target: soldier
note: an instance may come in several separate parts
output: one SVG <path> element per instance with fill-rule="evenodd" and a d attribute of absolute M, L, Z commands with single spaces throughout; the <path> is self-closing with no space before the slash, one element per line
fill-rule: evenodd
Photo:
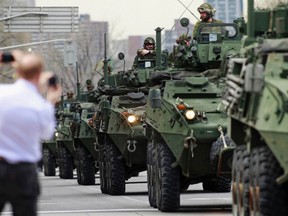
<path fill-rule="evenodd" d="M 67 100 L 73 100 L 74 94 L 72 91 L 68 91 L 66 94 L 67 98 Z"/>
<path fill-rule="evenodd" d="M 95 86 L 94 85 L 90 79 L 87 79 L 86 82 L 86 87 L 87 91 L 90 91 L 94 90 Z"/>
<path fill-rule="evenodd" d="M 155 45 L 155 41 L 154 38 L 150 37 L 146 37 L 144 41 L 143 48 L 137 50 L 137 54 L 134 60 L 132 68 L 137 68 L 139 67 L 138 63 L 138 59 L 154 59 L 154 58 L 156 55 Z"/>
<path fill-rule="evenodd" d="M 154 38 L 150 37 L 147 37 L 144 41 L 143 48 L 137 50 L 137 55 L 141 57 L 146 56 L 144 57 L 152 58 L 156 55 L 155 46 L 155 42 Z"/>
<path fill-rule="evenodd" d="M 194 27 L 193 33 L 193 37 L 195 37 L 196 33 L 198 28 L 201 23 L 222 23 L 222 21 L 214 19 L 213 16 L 214 16 L 216 11 L 211 5 L 207 3 L 203 3 L 197 9 L 200 14 L 200 18 L 201 20 L 196 23 Z"/>

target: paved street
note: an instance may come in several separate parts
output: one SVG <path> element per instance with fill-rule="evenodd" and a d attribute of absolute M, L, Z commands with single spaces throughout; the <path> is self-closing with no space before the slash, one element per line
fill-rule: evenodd
<path fill-rule="evenodd" d="M 162 213 L 157 210 L 149 206 L 148 199 L 146 181 L 146 172 L 141 172 L 139 177 L 135 177 L 129 180 L 126 185 L 126 194 L 121 196 L 115 196 L 105 195 L 101 193 L 99 185 L 99 179 L 97 174 L 96 185 L 92 186 L 81 186 L 77 184 L 76 176 L 74 179 L 66 180 L 61 179 L 57 176 L 53 177 L 47 177 L 43 176 L 43 173 L 40 173 L 40 178 L 42 189 L 42 193 L 39 202 L 39 215 L 44 216 L 52 215 L 75 216 L 98 216 L 102 215 L 107 216 L 118 215 L 133 216 L 140 215 L 144 216 L 170 214 L 168 213 Z M 188 191 L 181 195 L 181 208 L 179 212 L 172 214 L 175 215 L 219 215 L 231 215 L 231 193 L 207 193 L 202 191 L 202 187 L 201 183 L 196 185 L 190 186 Z M 2 215 L 12 215 L 11 212 L 10 207 L 7 204 Z"/>

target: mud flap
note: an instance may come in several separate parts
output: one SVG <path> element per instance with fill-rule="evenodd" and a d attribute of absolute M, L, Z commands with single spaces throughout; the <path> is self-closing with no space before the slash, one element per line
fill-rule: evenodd
<path fill-rule="evenodd" d="M 233 153 L 235 148 L 235 147 L 229 147 L 222 150 L 219 155 L 218 165 L 217 176 L 223 176 L 231 178 L 232 168 Z"/>

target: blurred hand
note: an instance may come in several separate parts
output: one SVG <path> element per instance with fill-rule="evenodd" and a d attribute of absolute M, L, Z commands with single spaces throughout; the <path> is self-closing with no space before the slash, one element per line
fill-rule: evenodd
<path fill-rule="evenodd" d="M 48 80 L 55 75 L 53 72 L 42 72 L 39 79 L 39 83 L 38 85 L 40 93 L 46 97 L 47 101 L 48 101 L 54 105 L 55 104 L 60 100 L 62 92 L 62 88 L 60 84 L 58 83 L 54 86 L 49 86 L 48 84 Z"/>

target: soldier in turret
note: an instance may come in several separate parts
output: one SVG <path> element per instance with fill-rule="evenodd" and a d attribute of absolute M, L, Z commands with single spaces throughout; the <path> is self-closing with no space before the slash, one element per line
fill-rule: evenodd
<path fill-rule="evenodd" d="M 66 94 L 68 100 L 73 100 L 74 99 L 73 96 L 74 98 L 74 93 L 72 91 L 68 91 Z"/>
<path fill-rule="evenodd" d="M 86 82 L 86 88 L 88 92 L 93 91 L 95 87 L 91 80 L 89 79 L 87 79 Z"/>
<path fill-rule="evenodd" d="M 137 54 L 135 58 L 134 57 L 133 68 L 139 68 L 138 61 L 138 59 L 154 59 L 156 55 L 155 42 L 154 38 L 150 37 L 146 37 L 143 44 L 143 48 L 141 48 L 137 50 Z"/>
<path fill-rule="evenodd" d="M 141 57 L 153 58 L 156 54 L 155 47 L 155 42 L 154 38 L 150 37 L 146 37 L 144 41 L 143 48 L 137 50 L 137 55 Z"/>
<path fill-rule="evenodd" d="M 201 20 L 196 23 L 194 27 L 193 33 L 193 37 L 195 37 L 196 33 L 198 28 L 201 23 L 222 23 L 222 21 L 221 20 L 217 20 L 213 18 L 215 14 L 216 10 L 209 4 L 207 3 L 203 3 L 197 9 L 200 14 L 200 18 Z"/>

